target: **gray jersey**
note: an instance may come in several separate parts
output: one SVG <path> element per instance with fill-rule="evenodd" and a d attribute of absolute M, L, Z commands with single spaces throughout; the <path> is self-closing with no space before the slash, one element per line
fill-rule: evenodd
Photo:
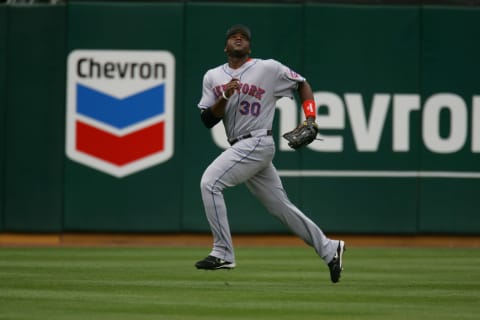
<path fill-rule="evenodd" d="M 320 228 L 304 214 L 289 200 L 276 170 L 272 162 L 275 152 L 274 138 L 266 131 L 271 129 L 275 113 L 275 104 L 280 97 L 293 97 L 293 91 L 304 78 L 276 60 L 250 59 L 238 69 L 232 69 L 225 64 L 206 72 L 203 82 L 203 95 L 197 107 L 204 109 L 212 106 L 222 95 L 225 85 L 234 78 L 239 80 L 241 86 L 228 99 L 223 120 L 227 136 L 230 140 L 241 137 L 215 159 L 204 172 L 200 185 L 206 214 L 214 239 L 214 244 L 210 255 L 228 262 L 229 267 L 235 267 L 235 256 L 223 192 L 225 188 L 244 183 L 251 192 L 268 210 L 308 244 L 314 247 L 319 256 L 327 263 L 333 259 L 340 242 L 327 238 Z"/>
<path fill-rule="evenodd" d="M 213 105 L 222 94 L 224 85 L 234 78 L 240 81 L 240 86 L 227 102 L 223 121 L 228 139 L 239 137 L 259 129 L 271 129 L 274 117 L 276 101 L 283 97 L 293 97 L 293 89 L 297 88 L 299 82 L 303 82 L 306 79 L 286 66 L 275 60 L 251 59 L 235 70 L 230 68 L 227 63 L 207 71 L 203 79 L 203 90 L 201 99 L 198 105 L 200 109 L 205 109 Z"/>

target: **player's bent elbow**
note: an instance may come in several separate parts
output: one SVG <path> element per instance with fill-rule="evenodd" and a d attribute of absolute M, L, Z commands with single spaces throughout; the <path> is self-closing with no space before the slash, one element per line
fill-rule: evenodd
<path fill-rule="evenodd" d="M 207 128 L 211 128 L 217 124 L 219 121 L 220 123 L 221 118 L 219 118 L 214 115 L 213 114 L 210 108 L 208 108 L 202 110 L 200 115 L 202 121 Z"/>

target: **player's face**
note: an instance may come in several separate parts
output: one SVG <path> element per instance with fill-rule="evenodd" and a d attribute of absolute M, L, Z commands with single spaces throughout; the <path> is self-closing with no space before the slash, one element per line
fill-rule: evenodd
<path fill-rule="evenodd" d="M 226 45 L 224 51 L 230 56 L 236 57 L 239 58 L 244 57 L 250 54 L 251 52 L 250 47 L 250 43 L 247 37 L 242 33 L 238 32 L 239 33 L 232 34 L 227 40 Z"/>

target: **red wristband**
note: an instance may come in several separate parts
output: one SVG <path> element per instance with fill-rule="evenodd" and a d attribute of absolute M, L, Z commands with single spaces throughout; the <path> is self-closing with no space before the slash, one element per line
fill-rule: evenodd
<path fill-rule="evenodd" d="M 316 105 L 314 100 L 305 100 L 302 105 L 303 110 L 306 117 L 307 118 L 311 117 L 315 118 L 316 116 Z"/>

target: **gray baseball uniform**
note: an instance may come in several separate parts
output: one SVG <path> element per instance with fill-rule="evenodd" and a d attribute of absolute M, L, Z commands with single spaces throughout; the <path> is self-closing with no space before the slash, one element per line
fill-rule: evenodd
<path fill-rule="evenodd" d="M 326 237 L 319 227 L 299 210 L 288 198 L 272 160 L 275 153 L 275 145 L 271 133 L 276 101 L 282 97 L 293 97 L 293 91 L 304 78 L 276 60 L 250 59 L 238 69 L 231 69 L 227 63 L 207 71 L 204 77 L 202 97 L 198 105 L 199 109 L 205 109 L 213 105 L 218 98 L 222 96 L 224 85 L 234 78 L 239 80 L 240 86 L 227 102 L 223 119 L 227 137 L 233 145 L 218 156 L 205 171 L 201 180 L 201 192 L 206 214 L 214 239 L 213 249 L 209 255 L 235 263 L 235 257 L 230 228 L 227 217 L 227 210 L 222 192 L 225 188 L 245 183 L 252 194 L 257 197 L 270 213 L 276 217 L 294 233 L 315 249 L 318 255 L 327 263 L 334 258 L 339 242 Z"/>

